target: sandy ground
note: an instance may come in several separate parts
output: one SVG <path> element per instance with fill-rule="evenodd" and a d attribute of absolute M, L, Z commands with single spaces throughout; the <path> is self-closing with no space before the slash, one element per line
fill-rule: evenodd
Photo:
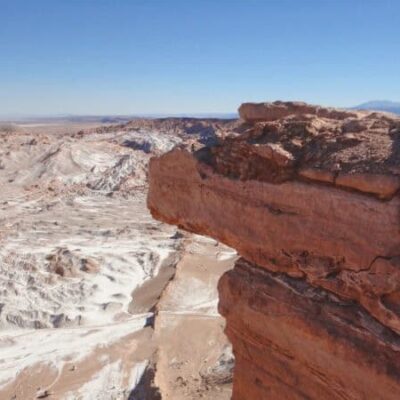
<path fill-rule="evenodd" d="M 26 400 L 39 398 L 104 400 L 181 399 L 229 399 L 232 357 L 223 332 L 223 322 L 216 309 L 217 299 L 216 284 L 221 273 L 232 265 L 235 255 L 231 250 L 211 241 L 179 232 L 173 227 L 164 225 L 152 219 L 146 208 L 146 168 L 150 156 L 164 152 L 183 141 L 181 136 L 167 132 L 133 130 L 79 135 L 75 132 L 52 135 L 49 127 L 43 131 L 37 126 L 34 131 L 0 135 L 0 399 Z"/>
<path fill-rule="evenodd" d="M 202 238 L 197 236 L 191 242 L 177 266 L 175 278 L 167 287 L 158 305 L 155 327 L 155 333 L 158 345 L 158 353 L 156 379 L 156 383 L 165 399 L 193 399 L 197 398 L 219 400 L 226 400 L 230 398 L 231 390 L 231 376 L 233 365 L 233 358 L 230 347 L 223 332 L 224 322 L 217 310 L 217 294 L 216 290 L 217 282 L 222 273 L 231 267 L 236 254 L 232 250 L 210 239 Z"/>
<path fill-rule="evenodd" d="M 38 331 L 13 335 L 14 345 L 10 346 L 2 361 L 2 368 L 17 368 L 19 359 L 24 359 L 26 366 L 16 374 L 14 379 L 0 389 L 0 399 L 29 399 L 40 398 L 69 399 L 127 399 L 141 378 L 152 357 L 154 350 L 152 338 L 153 333 L 151 328 L 142 328 L 143 324 L 132 323 L 116 324 L 111 326 L 86 329 L 61 329 L 54 331 Z"/>

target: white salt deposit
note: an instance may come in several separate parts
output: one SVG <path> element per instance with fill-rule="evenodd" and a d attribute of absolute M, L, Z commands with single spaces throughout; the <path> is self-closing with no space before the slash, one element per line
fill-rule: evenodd
<path fill-rule="evenodd" d="M 89 325 L 110 323 L 117 318 L 129 318 L 128 306 L 131 301 L 131 292 L 145 281 L 157 275 L 163 261 L 178 250 L 180 240 L 175 238 L 175 228 L 162 225 L 153 220 L 147 211 L 144 195 L 112 202 L 101 197 L 76 197 L 68 204 L 57 204 L 44 215 L 40 213 L 31 215 L 31 220 L 19 224 L 19 230 L 9 234 L 0 250 L 0 325 L 1 329 L 18 327 L 33 328 Z M 49 258 L 55 255 L 58 249 L 69 254 L 72 260 L 58 260 L 59 267 L 65 269 L 75 267 L 76 276 L 63 276 L 51 270 Z M 85 272 L 80 265 L 88 260 L 98 269 L 94 271 Z"/>
<path fill-rule="evenodd" d="M 35 330 L 22 329 L 4 331 L 0 333 L 0 351 L 1 355 L 0 368 L 0 386 L 8 383 L 26 368 L 43 363 L 60 371 L 66 362 L 72 363 L 78 363 L 88 356 L 99 346 L 110 345 L 130 334 L 141 329 L 151 314 L 143 314 L 131 318 L 130 320 L 110 325 L 82 328 L 45 329 Z"/>
<path fill-rule="evenodd" d="M 66 362 L 80 362 L 97 349 L 121 340 L 144 327 L 152 314 L 131 315 L 128 310 L 133 290 L 158 274 L 167 261 L 173 264 L 182 243 L 174 228 L 154 221 L 147 210 L 143 186 L 146 182 L 147 163 L 151 155 L 167 151 L 180 142 L 179 138 L 152 132 L 115 132 L 111 134 L 92 134 L 78 140 L 70 136 L 56 137 L 38 136 L 34 145 L 30 136 L 20 135 L 6 139 L 0 151 L 0 159 L 3 167 L 0 171 L 0 290 L 0 387 L 8 384 L 26 369 L 43 363 L 60 373 Z M 120 359 L 105 365 L 91 381 L 82 386 L 79 391 L 68 394 L 66 398 L 98 399 L 123 398 L 140 379 L 148 360 L 133 363 L 130 371 L 123 371 Z"/>

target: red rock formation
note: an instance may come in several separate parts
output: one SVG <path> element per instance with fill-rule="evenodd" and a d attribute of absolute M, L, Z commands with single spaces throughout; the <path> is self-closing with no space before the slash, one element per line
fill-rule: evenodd
<path fill-rule="evenodd" d="M 154 217 L 190 231 L 211 236 L 235 248 L 243 258 L 220 282 L 220 310 L 227 320 L 227 333 L 233 344 L 237 361 L 233 399 L 396 399 L 400 398 L 400 298 L 400 199 L 397 194 L 400 187 L 400 119 L 389 115 L 326 109 L 301 103 L 276 103 L 244 104 L 239 110 L 244 122 L 241 134 L 233 134 L 217 146 L 203 149 L 193 154 L 177 149 L 151 162 L 148 205 Z"/>
<path fill-rule="evenodd" d="M 400 349 L 400 337 L 375 320 L 359 305 L 341 300 L 322 289 L 312 287 L 303 280 L 291 278 L 284 274 L 273 274 L 242 260 L 238 261 L 234 269 L 223 276 L 219 284 L 220 298 L 220 310 L 227 320 L 226 332 L 233 345 L 236 358 L 233 400 L 254 399 L 302 399 L 327 399 L 332 400 L 379 399 L 392 400 L 399 399 L 400 387 L 400 359 L 397 354 Z"/>

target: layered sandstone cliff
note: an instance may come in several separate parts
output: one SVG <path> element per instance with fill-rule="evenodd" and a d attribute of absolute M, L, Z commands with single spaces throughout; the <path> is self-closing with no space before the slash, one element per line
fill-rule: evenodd
<path fill-rule="evenodd" d="M 233 399 L 400 399 L 400 197 L 400 119 L 390 115 L 329 109 L 301 103 L 276 103 L 244 104 L 239 109 L 244 124 L 218 145 L 204 148 L 194 153 L 177 149 L 151 161 L 148 205 L 154 217 L 193 232 L 211 236 L 235 248 L 242 258 L 220 281 L 220 310 L 227 320 L 226 332 L 233 344 L 236 361 Z"/>

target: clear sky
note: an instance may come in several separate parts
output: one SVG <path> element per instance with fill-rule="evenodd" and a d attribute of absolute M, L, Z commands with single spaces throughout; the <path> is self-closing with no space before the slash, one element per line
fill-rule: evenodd
<path fill-rule="evenodd" d="M 375 99 L 400 100 L 400 0 L 124 0 L 0 0 L 0 114 L 111 114 L 233 112 L 242 101 L 254 101 L 296 99 L 327 105 L 348 106 Z"/>

